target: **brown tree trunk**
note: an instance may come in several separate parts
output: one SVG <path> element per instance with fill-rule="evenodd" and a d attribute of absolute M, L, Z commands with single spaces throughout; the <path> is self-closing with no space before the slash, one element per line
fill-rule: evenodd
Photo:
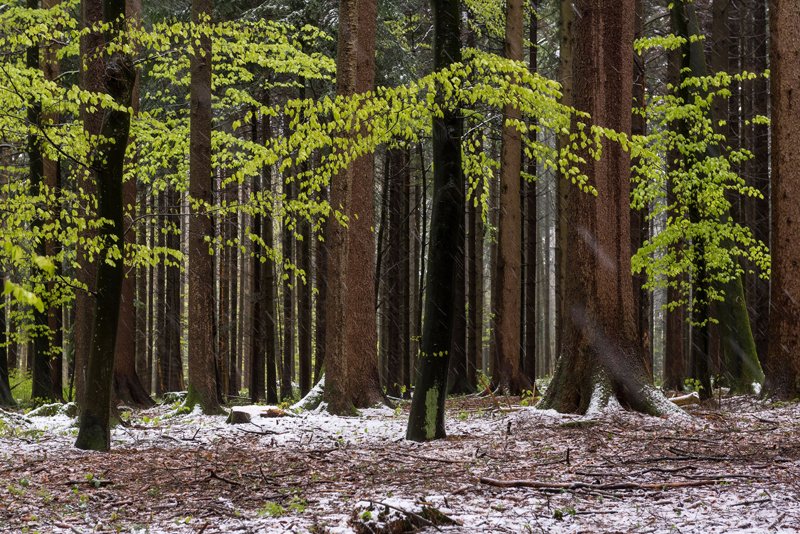
<path fill-rule="evenodd" d="M 797 110 L 800 105 L 800 12 L 794 2 L 787 0 L 770 0 L 771 59 L 772 157 L 772 274 L 771 291 L 770 342 L 765 364 L 766 377 L 765 395 L 782 399 L 790 399 L 798 397 L 798 375 L 800 371 L 800 332 L 797 327 L 797 318 L 800 314 L 800 247 L 797 242 L 797 223 L 800 219 L 800 155 L 800 124 L 797 119 Z"/>
<path fill-rule="evenodd" d="M 543 401 L 543 406 L 566 412 L 584 412 L 590 409 L 602 409 L 613 397 L 629 408 L 653 414 L 665 413 L 674 409 L 650 384 L 640 344 L 636 336 L 636 314 L 634 310 L 630 260 L 630 159 L 618 144 L 605 141 L 602 159 L 596 161 L 589 156 L 583 170 L 599 193 L 596 198 L 572 186 L 568 191 L 568 229 L 566 254 L 570 275 L 566 280 L 561 353 L 553 379 Z M 631 124 L 633 61 L 631 50 L 634 34 L 635 0 L 579 0 L 575 2 L 574 105 L 578 109 L 589 113 L 594 124 L 630 134 Z M 610 77 L 605 75 L 606 65 L 614 65 L 617 75 Z"/>
<path fill-rule="evenodd" d="M 213 236 L 213 221 L 207 211 L 213 203 L 213 180 L 211 156 L 212 118 L 212 64 L 211 59 L 212 47 L 211 32 L 208 26 L 212 12 L 212 0 L 192 0 L 192 19 L 194 24 L 201 25 L 200 35 L 196 36 L 199 45 L 191 57 L 190 112 L 190 164 L 189 191 L 191 199 L 189 230 L 189 319 L 188 354 L 189 386 L 185 404 L 190 407 L 199 404 L 205 414 L 216 414 L 222 411 L 219 403 L 217 387 L 218 382 L 214 338 L 214 268 L 206 238 Z"/>
<path fill-rule="evenodd" d="M 329 335 L 326 356 L 327 373 L 325 395 L 331 413 L 351 413 L 356 408 L 367 407 L 383 401 L 379 380 L 374 285 L 374 236 L 372 230 L 374 215 L 373 156 L 369 154 L 359 158 L 332 180 L 331 203 L 334 208 L 341 209 L 349 216 L 349 227 L 346 233 L 334 218 L 329 219 L 328 307 Z M 375 72 L 375 35 L 377 20 L 377 6 L 375 0 L 341 0 L 337 64 L 338 68 L 337 94 L 348 95 L 373 89 Z"/>
<path fill-rule="evenodd" d="M 295 347 L 294 326 L 295 328 L 293 295 L 295 284 L 295 275 L 291 269 L 286 269 L 284 273 L 283 292 L 283 349 L 280 370 L 280 396 L 282 400 L 292 399 L 293 395 L 292 386 L 293 362 Z M 282 234 L 282 249 L 284 262 L 295 263 L 293 230 L 289 227 L 288 220 L 284 220 L 284 226 Z M 283 188 L 284 198 L 290 201 L 294 196 L 294 182 L 284 176 Z"/>
<path fill-rule="evenodd" d="M 512 106 L 506 106 L 504 113 L 504 122 L 502 137 L 501 172 L 499 206 L 499 226 L 497 272 L 498 290 L 496 325 L 497 345 L 499 368 L 496 380 L 505 392 L 515 395 L 530 387 L 530 382 L 520 367 L 521 340 L 520 335 L 520 296 L 522 291 L 521 234 L 520 178 L 521 170 L 521 135 L 515 126 L 510 126 L 505 123 L 522 119 L 520 111 Z M 523 61 L 523 9 L 521 0 L 507 0 L 505 54 L 508 59 Z"/>

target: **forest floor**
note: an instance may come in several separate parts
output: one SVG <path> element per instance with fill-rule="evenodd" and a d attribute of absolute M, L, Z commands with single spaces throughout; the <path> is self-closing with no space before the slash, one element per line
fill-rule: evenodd
<path fill-rule="evenodd" d="M 176 413 L 169 405 L 132 413 L 128 425 L 115 428 L 111 453 L 93 453 L 74 450 L 74 419 L 65 416 L 6 418 L 5 438 L 0 438 L 0 532 L 199 532 L 212 533 L 281 532 L 390 532 L 403 532 L 415 528 L 428 532 L 800 532 L 800 405 L 774 405 L 749 397 L 734 397 L 689 409 L 691 419 L 663 419 L 615 410 L 592 419 L 519 406 L 519 400 L 466 397 L 448 402 L 448 439 L 419 445 L 404 439 L 407 408 L 366 410 L 361 417 L 341 418 L 319 413 L 266 418 L 266 406 L 242 407 L 253 415 L 252 424 L 226 425 L 225 418 Z M 530 482 L 532 487 L 497 487 L 498 481 Z"/>

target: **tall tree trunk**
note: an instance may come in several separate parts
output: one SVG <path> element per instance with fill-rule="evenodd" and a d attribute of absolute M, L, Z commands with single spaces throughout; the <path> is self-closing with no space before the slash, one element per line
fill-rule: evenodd
<path fill-rule="evenodd" d="M 646 281 L 644 275 L 640 273 L 633 276 L 634 306 L 637 316 L 637 336 L 641 341 L 642 349 L 649 373 L 653 375 L 653 354 L 650 336 L 650 293 L 643 286 Z M 646 74 L 645 67 L 645 57 L 639 54 L 634 54 L 634 61 L 633 97 L 634 111 L 632 122 L 632 135 L 646 135 L 646 121 L 644 113 L 646 104 L 645 99 Z M 647 211 L 631 210 L 631 255 L 635 254 L 648 238 L 649 227 L 647 217 Z M 643 0 L 636 0 L 635 39 L 641 38 L 643 34 Z"/>
<path fill-rule="evenodd" d="M 189 191 L 191 199 L 189 230 L 189 318 L 188 355 L 189 387 L 185 404 L 190 407 L 199 404 L 205 414 L 214 414 L 222 411 L 219 404 L 217 388 L 218 383 L 214 339 L 214 267 L 205 238 L 213 236 L 213 221 L 207 211 L 212 203 L 213 178 L 211 156 L 212 116 L 212 44 L 211 33 L 212 0 L 192 0 L 192 20 L 200 34 L 193 37 L 198 42 L 191 57 L 190 112 L 190 164 Z"/>
<path fill-rule="evenodd" d="M 184 389 L 182 354 L 180 342 L 182 321 L 181 314 L 181 268 L 175 264 L 166 266 L 165 273 L 165 282 L 163 306 L 163 323 L 162 348 L 159 352 L 162 391 L 180 391 Z M 167 247 L 175 251 L 180 251 L 181 246 L 180 241 L 181 229 L 185 227 L 182 223 L 180 200 L 180 193 L 173 188 L 168 190 L 165 195 L 165 211 L 168 215 L 169 224 L 165 242 Z"/>
<path fill-rule="evenodd" d="M 115 354 L 116 360 L 114 371 L 114 389 L 117 400 L 127 405 L 137 407 L 149 407 L 154 404 L 147 391 L 142 384 L 136 369 L 137 351 L 137 311 L 136 294 L 137 271 L 129 270 L 123 281 Z M 137 190 L 135 176 L 123 184 L 123 204 L 125 209 L 129 210 L 125 231 L 125 244 L 132 247 L 136 242 L 138 233 L 134 227 L 135 206 L 137 205 Z M 128 0 L 126 17 L 137 25 L 141 19 L 141 0 Z M 139 76 L 134 76 L 131 101 L 134 114 L 139 112 Z"/>
<path fill-rule="evenodd" d="M 317 288 L 317 293 L 315 309 L 316 323 L 315 328 L 315 353 L 314 370 L 315 382 L 319 381 L 322 377 L 326 351 L 327 324 L 328 266 L 327 224 L 323 229 L 324 235 L 324 240 L 316 240 L 316 251 L 315 255 L 316 265 L 316 275 L 315 280 Z M 319 194 L 319 202 L 326 202 L 328 198 L 328 189 L 323 186 Z"/>
<path fill-rule="evenodd" d="M 0 334 L 0 406 L 14 406 L 16 403 L 11 392 L 9 380 L 8 353 L 6 316 L 7 308 L 5 304 L 5 296 L 0 296 Z M 5 287 L 5 273 L 0 270 L 0 287 Z"/>
<path fill-rule="evenodd" d="M 750 225 L 755 238 L 770 244 L 770 161 L 769 128 L 762 124 L 750 124 L 753 158 L 749 175 L 750 184 L 761 192 L 763 199 L 748 198 L 752 215 Z M 758 356 L 762 359 L 766 358 L 769 348 L 770 282 L 754 274 L 748 274 L 748 280 L 751 323 Z M 768 67 L 767 10 L 767 0 L 759 0 L 751 3 L 752 15 L 751 45 L 752 67 L 746 70 L 762 74 Z M 769 98 L 768 81 L 761 76 L 751 82 L 752 104 L 752 115 L 768 116 L 769 112 Z"/>
<path fill-rule="evenodd" d="M 305 280 L 297 280 L 298 336 L 299 382 L 301 399 L 311 390 L 312 370 L 312 295 L 311 289 L 313 285 L 312 256 L 312 240 L 311 223 L 304 218 L 299 221 L 301 240 L 296 246 L 297 256 L 297 265 L 305 274 Z M 307 170 L 307 164 L 302 164 L 301 171 Z"/>
<path fill-rule="evenodd" d="M 463 132 L 463 120 L 457 110 L 445 110 L 442 116 L 433 119 L 433 150 L 434 172 L 433 202 L 425 304 L 425 315 L 414 392 L 407 431 L 407 439 L 417 441 L 445 438 L 444 415 L 450 352 L 454 335 L 453 327 L 454 299 L 458 277 L 454 274 L 458 268 L 459 250 L 463 243 L 464 181 L 461 166 L 461 139 Z M 461 59 L 460 0 L 431 0 L 434 24 L 434 69 L 438 71 Z"/>
<path fill-rule="evenodd" d="M 630 159 L 618 144 L 605 141 L 602 159 L 596 161 L 590 156 L 582 167 L 599 194 L 596 198 L 573 187 L 567 191 L 569 222 L 566 255 L 571 274 L 566 280 L 561 352 L 553 380 L 542 402 L 543 406 L 565 412 L 584 412 L 590 409 L 601 409 L 614 397 L 625 406 L 651 414 L 659 414 L 675 410 L 650 383 L 639 341 L 636 336 L 636 314 L 634 310 L 630 260 Z M 630 134 L 633 72 L 634 0 L 580 0 L 576 3 L 574 63 L 574 105 L 578 109 L 589 113 L 594 124 Z M 613 77 L 605 76 L 605 67 L 613 64 L 617 74 Z"/>
<path fill-rule="evenodd" d="M 52 389 L 50 364 L 51 352 L 50 336 L 47 310 L 33 310 L 34 322 L 32 345 L 32 399 L 54 400 L 55 396 Z M 35 197 L 43 193 L 44 169 L 44 161 L 39 139 L 35 133 L 29 133 L 27 147 L 29 164 L 30 194 Z M 41 125 L 42 103 L 34 98 L 28 105 L 27 117 L 28 121 L 34 128 Z M 34 44 L 27 49 L 27 67 L 33 69 L 40 69 L 40 48 L 38 44 Z M 47 245 L 44 237 L 36 244 L 36 253 L 43 256 L 47 254 Z M 28 0 L 27 7 L 31 9 L 39 9 L 39 0 Z M 38 216 L 33 225 L 41 228 L 45 222 Z"/>
<path fill-rule="evenodd" d="M 75 446 L 81 449 L 108 450 L 110 446 L 110 409 L 116 338 L 124 270 L 123 261 L 109 261 L 112 251 L 107 248 L 100 253 L 98 260 L 96 305 L 86 375 L 86 389 L 79 419 L 79 430 Z M 100 144 L 92 163 L 98 195 L 98 215 L 109 221 L 100 231 L 108 248 L 114 242 L 121 247 L 123 242 L 123 202 L 122 193 L 123 169 L 130 126 L 130 116 L 127 111 L 105 110 L 100 131 L 105 141 Z M 126 110 L 130 105 L 135 73 L 132 59 L 118 50 L 103 60 L 102 85 L 105 93 Z M 96 0 L 88 0 L 83 3 L 102 13 L 102 21 L 113 26 L 103 40 L 109 39 L 125 13 L 125 2 L 100 2 Z"/>
<path fill-rule="evenodd" d="M 500 181 L 498 256 L 497 266 L 498 292 L 496 327 L 499 374 L 495 379 L 506 393 L 515 395 L 530 387 L 530 382 L 520 367 L 521 340 L 520 335 L 520 303 L 522 272 L 521 255 L 522 241 L 520 233 L 521 229 L 520 180 L 521 168 L 521 134 L 515 125 L 508 125 L 508 121 L 520 121 L 522 112 L 510 105 L 504 109 L 504 122 L 502 134 L 501 173 Z M 521 0 L 506 0 L 506 23 L 505 56 L 513 61 L 523 61 L 523 8 Z"/>
<path fill-rule="evenodd" d="M 796 398 L 800 392 L 798 377 L 800 373 L 800 332 L 797 327 L 797 318 L 800 314 L 800 247 L 797 242 L 796 222 L 800 220 L 800 176 L 797 171 L 800 167 L 800 124 L 797 119 L 797 111 L 800 101 L 800 12 L 794 2 L 786 0 L 770 0 L 770 36 L 772 132 L 772 278 L 771 289 L 770 342 L 765 364 L 766 377 L 765 395 L 782 399 Z"/>
<path fill-rule="evenodd" d="M 738 276 L 722 283 L 719 288 L 724 292 L 725 300 L 716 305 L 719 321 L 719 331 L 724 361 L 724 373 L 733 392 L 749 392 L 754 382 L 763 383 L 763 375 L 757 355 L 744 295 L 742 277 Z M 701 42 L 695 42 L 684 44 L 683 65 L 682 72 L 690 76 L 701 77 L 707 75 L 705 55 Z M 672 11 L 676 23 L 683 26 L 681 35 L 701 35 L 694 5 L 675 2 Z M 718 156 L 718 148 L 713 146 L 708 148 L 708 156 Z M 685 100 L 691 97 L 686 89 L 684 97 Z M 716 115 L 714 123 L 720 118 Z M 731 217 L 727 213 L 722 217 Z M 704 377 L 700 380 L 708 382 Z M 697 290 L 703 292 L 702 287 Z M 724 110 L 716 110 L 720 113 Z"/>
<path fill-rule="evenodd" d="M 391 148 L 386 151 L 387 165 L 384 195 L 386 208 L 389 213 L 388 225 L 382 226 L 384 234 L 388 236 L 385 259 L 386 271 L 382 277 L 385 297 L 382 301 L 383 320 L 387 323 L 386 347 L 385 352 L 387 363 L 386 368 L 387 372 L 386 385 L 388 394 L 395 397 L 400 397 L 403 382 L 402 373 L 403 346 L 402 339 L 402 300 L 401 289 L 403 274 L 400 241 L 404 238 L 400 230 L 402 216 L 400 197 L 403 195 L 402 189 L 403 181 L 402 177 L 408 164 L 402 148 Z"/>
<path fill-rule="evenodd" d="M 295 283 L 294 272 L 290 269 L 286 269 L 284 273 L 283 294 L 283 351 L 280 370 L 280 396 L 283 401 L 293 397 L 292 384 L 294 349 L 294 328 L 295 324 L 294 317 L 294 303 L 293 294 Z M 289 225 L 289 221 L 285 218 L 282 236 L 283 261 L 291 264 L 295 264 L 293 231 Z M 285 201 L 291 201 L 294 196 L 294 184 L 291 177 L 284 176 L 283 190 Z"/>
<path fill-rule="evenodd" d="M 346 330 L 347 336 L 348 380 L 352 402 L 356 408 L 364 408 L 383 402 L 383 396 L 380 386 L 377 353 L 377 340 L 374 285 L 371 279 L 374 275 L 375 249 L 375 238 L 372 228 L 374 224 L 374 155 L 368 154 L 357 159 L 353 164 L 350 204 L 350 224 L 347 237 L 348 245 L 348 256 L 346 286 L 348 290 L 346 319 L 348 323 Z M 361 93 L 374 90 L 375 70 L 375 38 L 377 23 L 377 0 L 358 0 L 358 18 L 355 91 Z"/>
<path fill-rule="evenodd" d="M 261 261 L 261 254 L 266 255 L 266 251 L 255 250 L 251 259 L 252 267 L 252 297 L 251 301 L 253 322 L 252 344 L 249 361 L 250 373 L 249 393 L 251 402 L 256 403 L 266 399 L 266 353 L 268 349 L 266 342 L 269 307 L 273 303 L 265 300 L 265 277 L 267 265 Z M 266 224 L 262 212 L 258 211 L 253 215 L 251 232 L 263 238 Z M 253 179 L 253 199 L 257 198 L 264 193 L 264 183 L 269 179 L 265 175 L 269 172 L 262 169 L 262 175 Z M 253 115 L 251 126 L 252 134 L 251 140 L 254 144 L 258 143 L 258 113 L 252 109 Z M 264 115 L 261 121 L 270 121 L 269 116 Z"/>
<path fill-rule="evenodd" d="M 556 359 L 562 354 L 562 332 L 564 332 L 565 302 L 566 275 L 568 266 L 566 261 L 567 235 L 567 226 L 569 222 L 567 214 L 568 191 L 572 188 L 565 177 L 561 176 L 556 182 L 555 229 L 555 301 L 554 310 L 555 332 L 555 347 Z M 575 13 L 572 0 L 559 0 L 559 80 L 562 86 L 562 104 L 569 106 L 573 106 L 573 72 L 574 52 L 576 36 L 575 25 Z M 558 139 L 559 145 L 563 146 L 568 140 L 561 135 Z"/>
<path fill-rule="evenodd" d="M 537 189 L 539 185 L 538 181 L 527 181 L 523 184 L 524 190 L 523 196 L 525 205 L 524 234 L 526 235 L 525 245 L 523 249 L 524 265 L 524 350 L 523 369 L 527 380 L 533 385 L 536 377 L 537 333 L 537 272 L 538 268 L 536 251 L 539 244 L 539 234 L 537 226 L 538 213 L 537 208 Z M 533 0 L 531 7 L 529 26 L 529 70 L 533 73 L 538 72 L 538 0 Z M 537 177 L 537 162 L 535 158 L 528 158 L 527 165 L 527 171 L 530 177 Z M 533 141 L 537 140 L 535 130 L 529 133 Z"/>
<path fill-rule="evenodd" d="M 352 413 L 354 409 L 373 405 L 383 400 L 379 380 L 374 285 L 374 236 L 372 230 L 374 217 L 373 156 L 369 154 L 360 157 L 333 179 L 331 187 L 331 205 L 349 216 L 349 228 L 346 233 L 333 217 L 329 218 L 328 308 L 327 317 L 329 322 L 326 361 L 327 372 L 325 394 L 331 413 Z M 377 6 L 375 0 L 341 0 L 339 36 L 337 56 L 337 94 L 348 95 L 373 90 L 375 71 L 375 35 L 377 20 Z"/>

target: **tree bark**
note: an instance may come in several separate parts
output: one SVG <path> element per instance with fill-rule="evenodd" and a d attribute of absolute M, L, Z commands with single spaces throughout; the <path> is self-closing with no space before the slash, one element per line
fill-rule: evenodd
<path fill-rule="evenodd" d="M 521 343 L 519 326 L 521 322 L 520 311 L 520 296 L 522 292 L 521 229 L 520 179 L 521 171 L 521 135 L 517 127 L 507 122 L 521 120 L 521 112 L 510 104 L 504 108 L 504 122 L 502 134 L 501 173 L 500 182 L 497 277 L 498 283 L 498 296 L 496 314 L 496 327 L 499 374 L 495 379 L 503 391 L 515 395 L 530 387 L 530 382 L 523 373 L 520 364 Z M 506 0 L 506 23 L 505 56 L 513 61 L 523 61 L 523 9 L 521 0 Z"/>
<path fill-rule="evenodd" d="M 194 51 L 190 60 L 191 79 L 190 90 L 190 160 L 189 193 L 191 197 L 189 231 L 189 315 L 188 356 L 189 386 L 185 405 L 189 407 L 199 404 L 205 414 L 221 413 L 217 389 L 217 374 L 214 338 L 214 267 L 205 238 L 213 236 L 213 221 L 207 211 L 212 203 L 213 178 L 211 162 L 212 110 L 212 43 L 210 27 L 212 12 L 212 0 L 192 0 L 192 20 L 200 33 L 194 37 Z"/>
<path fill-rule="evenodd" d="M 770 335 L 771 340 L 765 363 L 766 379 L 764 395 L 781 399 L 795 399 L 800 392 L 798 377 L 800 370 L 800 332 L 797 327 L 797 318 L 800 314 L 800 248 L 797 243 L 797 223 L 800 219 L 800 124 L 797 119 L 800 94 L 800 12 L 794 2 L 787 0 L 770 0 L 772 126 L 772 237 L 772 265 Z"/>
<path fill-rule="evenodd" d="M 123 206 L 122 191 L 123 169 L 130 126 L 130 116 L 127 111 L 105 110 L 100 132 L 106 141 L 101 142 L 92 164 L 98 195 L 98 215 L 111 222 L 99 230 L 107 248 L 101 252 L 98 263 L 96 305 L 87 367 L 84 403 L 79 418 L 79 430 L 75 446 L 81 449 L 108 450 L 110 446 L 110 410 L 116 338 L 124 270 L 123 261 L 108 262 L 112 242 L 122 247 L 123 239 Z M 126 108 L 130 106 L 135 73 L 132 59 L 118 51 L 105 58 L 102 82 L 104 91 L 120 105 Z M 92 5 L 102 13 L 102 21 L 115 25 L 125 15 L 125 2 L 100 2 L 96 0 L 87 0 L 84 4 Z"/>
<path fill-rule="evenodd" d="M 542 402 L 542 406 L 564 412 L 580 412 L 601 409 L 615 397 L 626 407 L 652 414 L 663 414 L 676 410 L 650 383 L 639 341 L 636 337 L 636 312 L 633 307 L 633 290 L 630 261 L 630 158 L 618 144 L 605 141 L 600 161 L 588 157 L 583 169 L 599 194 L 596 198 L 572 187 L 567 191 L 569 224 L 565 253 L 571 275 L 566 279 L 564 310 L 561 326 L 561 353 L 553 379 Z M 592 123 L 630 135 L 631 129 L 633 62 L 632 48 L 635 12 L 634 0 L 579 0 L 575 3 L 574 104 L 577 109 L 590 113 Z M 604 75 L 608 65 L 613 65 L 617 74 L 612 77 Z"/>
<path fill-rule="evenodd" d="M 15 406 L 16 403 L 11 392 L 9 380 L 8 352 L 7 343 L 6 305 L 0 308 L 0 406 Z M 5 287 L 5 273 L 0 270 L 0 287 Z M 0 301 L 5 305 L 5 296 L 1 296 Z"/>
<path fill-rule="evenodd" d="M 433 119 L 433 150 L 434 172 L 433 201 L 425 303 L 425 315 L 414 392 L 407 431 L 407 440 L 422 441 L 445 438 L 444 416 L 449 360 L 454 334 L 453 330 L 454 298 L 456 290 L 459 248 L 463 242 L 463 234 L 464 198 L 464 181 L 461 166 L 461 139 L 463 131 L 463 120 L 457 110 L 446 109 L 442 116 Z M 460 0 L 431 0 L 434 24 L 434 70 L 440 70 L 461 59 Z"/>

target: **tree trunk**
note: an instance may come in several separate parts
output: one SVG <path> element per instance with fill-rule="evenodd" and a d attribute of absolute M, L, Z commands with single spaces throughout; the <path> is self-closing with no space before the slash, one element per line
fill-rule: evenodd
<path fill-rule="evenodd" d="M 295 279 L 294 272 L 290 269 L 285 269 L 283 288 L 283 350 L 280 371 L 280 400 L 292 399 L 293 395 L 292 386 L 292 379 L 294 350 L 294 308 L 293 289 L 295 285 Z M 295 264 L 293 231 L 289 226 L 289 221 L 284 219 L 284 226 L 282 234 L 282 247 L 284 263 Z M 284 198 L 289 202 L 294 196 L 294 185 L 290 177 L 284 176 L 283 185 Z"/>
<path fill-rule="evenodd" d="M 524 232 L 526 236 L 525 245 L 523 250 L 524 266 L 524 348 L 523 369 L 526 378 L 532 386 L 535 382 L 536 373 L 537 339 L 537 255 L 536 251 L 539 244 L 539 234 L 537 226 L 537 188 L 539 184 L 538 180 L 523 182 L 524 192 L 523 196 L 525 205 Z M 538 69 L 538 18 L 537 14 L 538 0 L 533 0 L 529 25 L 529 39 L 531 44 L 529 48 L 529 69 L 532 73 L 536 73 Z M 527 165 L 527 171 L 530 177 L 537 177 L 537 162 L 535 158 L 528 158 Z M 536 131 L 530 131 L 529 135 L 536 141 Z"/>
<path fill-rule="evenodd" d="M 561 176 L 556 180 L 555 231 L 555 296 L 554 311 L 555 333 L 555 354 L 558 359 L 562 353 L 562 333 L 564 329 L 563 321 L 566 314 L 565 307 L 565 294 L 567 265 L 566 261 L 567 235 L 567 208 L 568 196 L 571 186 L 567 181 L 566 177 Z M 560 13 L 559 26 L 559 81 L 562 86 L 562 103 L 567 106 L 573 106 L 573 67 L 575 42 L 577 33 L 574 28 L 575 24 L 575 13 L 572 0 L 559 0 Z M 566 137 L 560 136 L 557 141 L 562 147 L 567 141 Z"/>
<path fill-rule="evenodd" d="M 521 112 L 512 106 L 507 106 L 504 110 L 500 180 L 498 256 L 496 277 L 498 281 L 498 295 L 496 313 L 496 328 L 499 375 L 495 379 L 503 391 L 514 396 L 530 388 L 530 382 L 523 373 L 520 364 L 521 341 L 520 336 L 520 296 L 522 292 L 521 235 L 520 175 L 521 171 L 521 135 L 516 126 L 508 125 L 507 121 L 520 121 Z M 507 0 L 505 54 L 509 60 L 523 61 L 523 9 L 521 0 Z"/>
<path fill-rule="evenodd" d="M 797 327 L 797 318 L 800 314 L 800 248 L 797 242 L 797 223 L 800 219 L 800 176 L 797 171 L 800 166 L 800 125 L 797 119 L 800 94 L 800 12 L 794 2 L 786 0 L 772 0 L 770 4 L 772 125 L 772 243 L 772 265 L 770 335 L 771 340 L 765 363 L 766 376 L 765 395 L 781 399 L 793 399 L 799 395 L 798 378 L 800 371 L 800 332 Z"/>
<path fill-rule="evenodd" d="M 328 308 L 327 317 L 330 323 L 326 359 L 327 372 L 325 395 L 330 412 L 341 414 L 351 413 L 357 408 L 367 407 L 383 401 L 379 380 L 374 285 L 375 244 L 372 229 L 374 214 L 373 156 L 369 154 L 360 157 L 333 179 L 331 186 L 331 206 L 342 211 L 349 217 L 349 229 L 345 232 L 333 217 L 329 218 Z M 373 90 L 375 71 L 375 35 L 377 20 L 377 6 L 375 0 L 341 0 L 339 36 L 337 58 L 337 94 L 348 95 Z"/>
<path fill-rule="evenodd" d="M 424 321 L 414 392 L 407 431 L 407 440 L 422 441 L 445 438 L 444 417 L 449 361 L 454 335 L 453 327 L 454 299 L 456 291 L 459 250 L 463 243 L 464 181 L 461 166 L 461 143 L 463 120 L 457 110 L 445 110 L 442 116 L 433 118 L 433 150 L 434 172 L 433 200 Z M 431 0 L 434 24 L 434 69 L 438 71 L 461 59 L 460 0 Z"/>
<path fill-rule="evenodd" d="M 600 161 L 588 157 L 583 169 L 599 193 L 596 198 L 572 186 L 568 191 L 568 229 L 566 254 L 570 275 L 566 280 L 561 353 L 553 379 L 542 402 L 543 406 L 563 412 L 583 412 L 603 409 L 614 397 L 627 407 L 651 414 L 663 414 L 677 410 L 650 383 L 639 341 L 636 336 L 636 311 L 633 307 L 633 287 L 630 262 L 630 159 L 618 144 L 605 141 Z M 634 0 L 580 0 L 576 3 L 574 64 L 574 104 L 577 109 L 590 113 L 593 123 L 630 135 L 631 128 L 633 58 L 631 47 L 633 42 L 635 10 Z M 614 65 L 617 74 L 613 77 L 605 76 L 605 65 Z"/>
<path fill-rule="evenodd" d="M 114 389 L 117 400 L 129 406 L 145 408 L 155 404 L 142 384 L 136 369 L 137 351 L 137 308 L 142 308 L 136 302 L 137 271 L 129 270 L 123 281 L 116 345 L 116 362 L 114 370 Z M 125 244 L 131 247 L 135 245 L 138 233 L 134 228 L 135 207 L 137 203 L 137 190 L 135 178 L 131 178 L 123 184 L 123 206 L 131 211 L 126 222 L 125 235 Z M 128 0 L 126 16 L 137 25 L 141 18 L 141 0 Z M 134 76 L 131 101 L 134 114 L 139 112 L 139 76 Z"/>
<path fill-rule="evenodd" d="M 326 353 L 325 354 L 327 331 L 327 303 L 328 265 L 327 224 L 323 229 L 325 239 L 316 241 L 316 278 L 317 294 L 315 310 L 316 316 L 314 378 L 317 383 L 322 377 Z M 319 202 L 326 202 L 328 198 L 328 189 L 323 186 L 319 194 Z"/>
<path fill-rule="evenodd" d="M 266 287 L 264 283 L 267 265 L 270 261 L 262 263 L 261 258 L 262 254 L 266 255 L 266 251 L 255 250 L 251 259 L 252 267 L 252 295 L 251 304 L 253 321 L 251 350 L 249 359 L 250 371 L 249 393 L 251 402 L 256 404 L 266 399 L 266 386 L 265 382 L 266 368 L 266 354 L 268 347 L 266 343 L 268 316 L 272 315 L 269 311 L 272 301 L 267 302 L 265 298 Z M 256 235 L 263 237 L 266 224 L 265 218 L 259 210 L 253 215 L 251 231 Z M 265 190 L 264 183 L 267 179 L 268 170 L 263 170 L 262 175 L 253 179 L 253 198 L 258 198 Z M 251 125 L 252 133 L 251 139 L 254 144 L 258 143 L 258 113 L 253 109 L 253 117 Z M 271 117 L 264 115 L 261 121 L 269 121 Z"/>
<path fill-rule="evenodd" d="M 8 351 L 7 345 L 6 320 L 6 307 L 5 305 L 0 308 L 0 406 L 14 406 L 16 403 L 11 392 L 9 380 Z M 0 287 L 5 287 L 5 273 L 0 271 Z M 0 296 L 0 302 L 5 303 L 5 296 Z"/>
<path fill-rule="evenodd" d="M 190 160 L 189 193 L 191 197 L 189 232 L 189 317 L 188 356 L 189 386 L 185 405 L 189 407 L 199 404 L 205 414 L 221 413 L 217 389 L 217 374 L 214 338 L 214 267 L 205 238 L 213 236 L 213 221 L 207 211 L 212 204 L 213 177 L 211 164 L 212 104 L 212 45 L 210 28 L 212 9 L 212 0 L 192 0 L 192 22 L 201 27 L 200 34 L 193 37 L 198 41 L 191 57 L 190 112 Z"/>
<path fill-rule="evenodd" d="M 116 338 L 124 270 L 123 261 L 108 261 L 112 251 L 107 248 L 99 254 L 98 263 L 96 305 L 87 368 L 84 402 L 79 419 L 79 430 L 75 446 L 80 449 L 108 450 L 110 446 L 110 409 Z M 122 247 L 123 241 L 123 202 L 122 193 L 123 169 L 130 126 L 130 116 L 127 111 L 105 110 L 100 131 L 106 142 L 101 143 L 92 164 L 98 195 L 98 215 L 109 221 L 100 231 L 108 248 L 112 240 Z M 117 104 L 126 108 L 130 106 L 135 73 L 132 60 L 119 51 L 104 59 L 103 89 Z M 125 13 L 125 2 L 87 1 L 83 2 L 102 12 L 102 20 L 108 24 L 118 24 Z M 112 37 L 110 29 L 104 41 Z"/>
<path fill-rule="evenodd" d="M 650 336 L 650 293 L 643 287 L 646 281 L 644 274 L 640 273 L 633 276 L 634 306 L 637 317 L 637 336 L 640 340 L 648 371 L 652 378 L 653 372 L 653 354 Z M 646 75 L 645 68 L 645 57 L 635 53 L 634 58 L 633 101 L 635 110 L 632 119 L 632 135 L 646 135 L 646 122 L 644 111 L 646 105 L 645 98 Z M 631 255 L 635 254 L 648 238 L 649 227 L 647 217 L 647 210 L 631 210 Z M 643 9 L 642 0 L 636 0 L 635 39 L 641 38 L 643 33 Z"/>
<path fill-rule="evenodd" d="M 387 363 L 386 368 L 387 372 L 386 385 L 388 394 L 394 397 L 400 397 L 403 382 L 402 373 L 403 350 L 402 335 L 402 299 L 401 290 L 403 274 L 400 241 L 404 238 L 400 230 L 403 214 L 401 210 L 401 201 L 403 181 L 402 177 L 408 164 L 403 149 L 391 148 L 386 151 L 387 162 L 385 183 L 387 187 L 384 192 L 385 206 L 389 214 L 387 228 L 383 229 L 384 235 L 388 236 L 385 259 L 386 270 L 382 278 L 385 298 L 382 302 L 383 319 L 387 324 L 386 346 L 385 351 Z"/>
<path fill-rule="evenodd" d="M 35 328 L 32 332 L 32 390 L 31 395 L 33 399 L 54 400 L 55 396 L 52 389 L 50 364 L 51 352 L 50 335 L 48 321 L 48 309 L 40 311 L 33 309 L 34 324 Z M 43 193 L 44 169 L 44 161 L 39 139 L 35 133 L 28 133 L 27 149 L 29 163 L 30 195 L 35 197 Z M 28 103 L 27 117 L 28 121 L 34 128 L 41 125 L 42 104 L 39 100 L 33 99 Z M 27 67 L 31 69 L 40 69 L 40 46 L 36 44 L 27 48 Z M 36 245 L 36 253 L 43 256 L 47 254 L 47 244 L 43 237 Z M 27 7 L 31 9 L 39 9 L 39 0 L 28 0 Z M 44 221 L 38 217 L 33 222 L 34 226 L 42 228 Z"/>

